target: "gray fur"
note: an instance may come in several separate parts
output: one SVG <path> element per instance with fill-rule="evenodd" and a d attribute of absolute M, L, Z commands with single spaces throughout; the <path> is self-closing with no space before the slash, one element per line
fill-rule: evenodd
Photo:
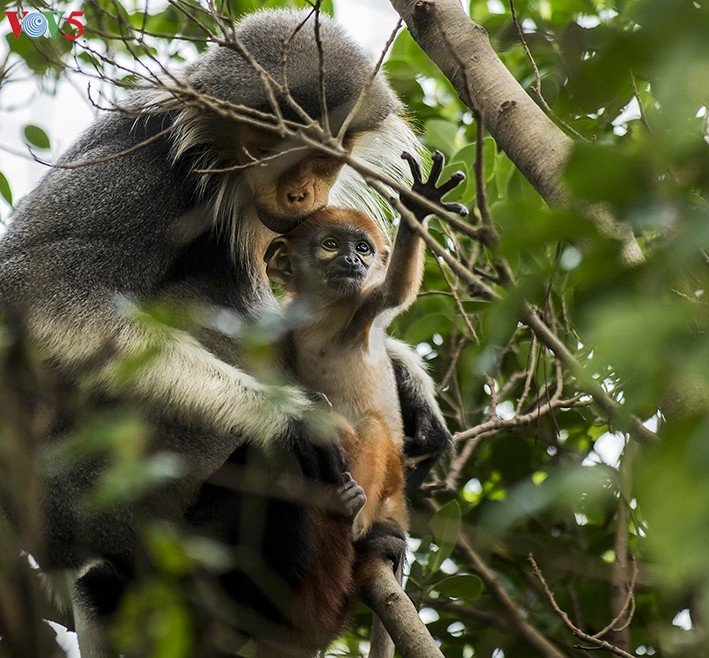
<path fill-rule="evenodd" d="M 268 388 L 241 369 L 227 340 L 209 341 L 198 335 L 142 324 L 131 308 L 166 296 L 184 305 L 211 305 L 248 319 L 273 306 L 273 298 L 259 261 L 272 234 L 260 223 L 238 174 L 198 175 L 192 170 L 204 162 L 231 165 L 209 126 L 210 115 L 185 109 L 156 92 L 140 92 L 129 103 L 133 108 L 152 107 L 146 114 L 114 112 L 101 115 L 57 162 L 62 165 L 108 158 L 103 162 L 70 169 L 52 168 L 19 207 L 0 243 L 0 311 L 20 319 L 53 368 L 70 382 L 79 375 L 100 396 L 140 403 L 157 428 L 153 450 L 175 452 L 190 467 L 187 485 L 149 501 L 145 508 L 86 517 L 81 498 L 100 474 L 96 463 L 82 463 L 69 472 L 47 473 L 43 496 L 43 510 L 49 555 L 44 570 L 80 570 L 108 555 L 131 559 L 141 514 L 149 513 L 179 520 L 195 487 L 223 464 L 229 455 L 247 440 L 269 450 L 305 419 L 314 404 L 298 389 L 290 389 L 275 400 Z M 404 178 L 398 155 L 416 142 L 399 114 L 402 107 L 380 74 L 348 131 L 360 135 L 353 152 L 375 169 Z M 215 46 L 184 71 L 186 83 L 225 101 L 269 111 L 261 80 L 235 50 Z M 364 53 L 334 22 L 322 17 L 328 107 L 335 129 L 354 104 L 372 69 Z M 276 77 L 280 68 L 280 38 L 290 34 L 306 13 L 264 10 L 244 19 L 237 28 L 238 37 L 263 66 Z M 314 117 L 320 114 L 317 90 L 318 66 L 311 19 L 294 38 L 288 57 L 288 84 L 297 101 Z M 330 201 L 356 200 L 370 211 L 382 204 L 359 177 L 345 167 Z M 146 365 L 134 385 L 124 390 L 116 382 L 116 361 L 154 347 L 160 354 Z M 172 126 L 173 131 L 115 160 L 111 157 Z"/>
<path fill-rule="evenodd" d="M 299 105 L 311 116 L 320 116 L 320 101 L 317 93 L 313 94 L 313 83 L 317 81 L 318 51 L 313 35 L 315 27 L 313 17 L 291 38 L 295 26 L 307 16 L 308 12 L 282 10 L 254 13 L 240 22 L 236 30 L 236 36 L 249 53 L 256 54 L 259 64 L 279 83 L 282 78 L 282 43 L 289 38 L 286 65 L 286 78 L 289 91 Z M 342 120 L 355 103 L 360 91 L 369 80 L 372 68 L 365 53 L 359 45 L 350 38 L 342 27 L 325 15 L 321 15 L 319 27 L 322 42 L 326 99 L 329 112 Z M 243 56 L 231 48 L 218 47 L 210 49 L 199 63 L 187 69 L 186 80 L 194 88 L 235 104 L 243 104 L 255 109 L 270 113 L 272 109 L 266 99 L 262 82 L 257 72 L 245 65 Z M 353 131 L 366 130 L 379 123 L 388 115 L 402 111 L 401 104 L 391 91 L 383 77 L 379 76 L 368 90 L 368 99 L 351 125 Z M 297 114 L 283 101 L 281 106 L 286 118 L 297 119 Z M 234 83 L 225 93 L 223 80 L 232 78 Z M 232 71 L 238 71 L 238 77 L 234 77 Z"/>

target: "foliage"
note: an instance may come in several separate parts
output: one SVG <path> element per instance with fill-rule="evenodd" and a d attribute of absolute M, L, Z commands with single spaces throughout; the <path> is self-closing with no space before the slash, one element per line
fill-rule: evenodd
<path fill-rule="evenodd" d="M 439 149 L 447 155 L 446 172 L 464 169 L 468 182 L 448 198 L 468 204 L 481 226 L 489 220 L 500 240 L 481 245 L 441 220 L 433 220 L 429 231 L 451 256 L 482 275 L 497 294 L 493 301 L 482 299 L 435 257 L 428 255 L 424 290 L 413 308 L 394 323 L 393 332 L 419 349 L 429 363 L 456 443 L 454 453 L 414 502 L 407 589 L 447 658 L 540 656 L 523 631 L 531 626 L 564 656 L 584 653 L 553 607 L 527 559 L 532 553 L 559 607 L 589 636 L 602 631 L 622 612 L 604 638 L 632 655 L 705 656 L 703 628 L 709 621 L 709 448 L 707 442 L 709 398 L 709 316 L 705 298 L 709 236 L 709 151 L 707 125 L 709 97 L 709 8 L 704 0 L 516 0 L 515 9 L 535 65 L 526 56 L 508 6 L 495 2 L 470 2 L 470 16 L 487 30 L 497 52 L 518 81 L 533 94 L 538 69 L 541 92 L 560 125 L 577 140 L 563 180 L 579 202 L 601 202 L 636 232 L 647 260 L 631 268 L 620 259 L 620 244 L 574 211 L 549 208 L 478 124 L 477 119 L 406 31 L 397 36 L 384 69 L 409 109 L 426 149 Z M 219 562 L 218 547 L 191 544 L 187 538 L 164 537 L 151 542 L 165 575 L 128 600 L 120 631 L 128 648 L 145 616 L 159 614 L 164 635 L 150 638 L 156 655 L 185 656 L 191 634 L 175 583 L 186 570 Z M 127 42 L 105 38 L 143 25 L 143 3 L 100 1 L 86 5 L 88 47 L 77 55 L 84 66 L 105 67 L 99 55 L 132 58 Z M 39 79 L 61 78 L 72 64 L 66 46 L 9 37 L 9 58 L 0 71 L 0 83 L 9 81 L 18 62 Z M 584 382 L 592 380 L 661 437 L 653 445 L 641 445 L 621 432 L 589 396 Z M 582 375 L 561 364 L 523 322 L 525 304 L 534 305 L 583 366 Z M 196 38 L 205 32 L 170 4 L 146 17 L 148 32 Z M 188 60 L 203 44 L 191 41 L 171 42 L 155 35 L 147 41 L 166 63 Z M 333 650 L 333 655 L 357 655 L 368 633 L 369 619 L 362 609 L 353 628 Z M 116 469 L 101 495 L 125 495 L 120 476 L 138 457 L 139 448 L 116 457 Z M 147 486 L 171 465 L 148 464 L 133 473 L 128 490 Z M 26 126 L 26 140 L 45 149 L 52 143 L 39 126 Z M 233 14 L 283 2 L 232 1 Z M 106 437 L 102 450 L 114 450 L 116 427 L 94 435 Z M 10 204 L 14 200 L 7 180 L 0 172 L 0 195 Z M 510 268 L 512 284 L 499 278 L 502 267 Z M 127 81 L 121 72 L 111 71 L 119 84 Z M 118 7 L 126 20 L 112 18 Z"/>

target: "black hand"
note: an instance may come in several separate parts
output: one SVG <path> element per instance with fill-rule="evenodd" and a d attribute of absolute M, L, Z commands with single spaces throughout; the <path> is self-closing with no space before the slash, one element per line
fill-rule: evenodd
<path fill-rule="evenodd" d="M 407 152 L 403 152 L 401 157 L 408 162 L 413 178 L 412 190 L 449 212 L 455 213 L 465 217 L 469 211 L 460 203 L 442 202 L 442 197 L 459 185 L 465 178 L 465 174 L 460 171 L 453 173 L 450 178 L 438 187 L 436 187 L 444 166 L 444 155 L 439 151 L 435 151 L 432 155 L 432 166 L 428 180 L 424 182 L 420 167 L 414 156 Z M 402 202 L 416 217 L 420 222 L 432 213 L 418 202 L 409 197 L 404 196 Z"/>
<path fill-rule="evenodd" d="M 300 427 L 301 436 L 294 442 L 295 450 L 302 472 L 305 477 L 325 483 L 341 485 L 346 482 L 345 472 L 346 464 L 346 458 L 338 437 L 333 433 L 333 438 L 326 440 L 319 440 L 309 436 L 307 430 Z M 328 413 L 332 410 L 332 406 L 326 395 L 318 391 L 308 390 L 305 392 L 307 397 L 316 403 L 316 413 Z"/>
<path fill-rule="evenodd" d="M 306 437 L 300 436 L 293 441 L 294 452 L 304 477 L 323 483 L 340 485 L 343 481 L 346 465 L 344 452 L 339 444 L 334 442 L 330 443 L 313 442 Z"/>
<path fill-rule="evenodd" d="M 344 475 L 346 468 L 346 458 L 338 437 L 334 429 L 332 437 L 323 438 L 307 426 L 305 422 L 301 421 L 294 424 L 293 428 L 286 438 L 286 444 L 295 458 L 303 475 L 307 478 L 323 483 L 341 485 L 344 481 Z M 327 412 L 330 408 L 329 402 L 323 395 L 319 400 L 322 412 Z"/>
<path fill-rule="evenodd" d="M 411 494 L 419 488 L 438 459 L 451 448 L 452 438 L 435 407 L 435 403 L 422 396 L 411 375 L 401 363 L 392 360 L 396 379 L 405 432 L 404 451 L 406 457 L 415 457 L 415 465 L 406 472 L 406 493 Z"/>

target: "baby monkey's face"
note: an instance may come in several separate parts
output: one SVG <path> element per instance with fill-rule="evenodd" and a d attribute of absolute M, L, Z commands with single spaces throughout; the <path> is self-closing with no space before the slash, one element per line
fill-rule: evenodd
<path fill-rule="evenodd" d="M 308 255 L 306 268 L 310 271 L 307 277 L 323 294 L 336 297 L 344 297 L 358 293 L 365 287 L 381 279 L 378 275 L 384 269 L 376 265 L 383 265 L 382 255 L 377 253 L 376 243 L 364 229 L 349 225 L 331 225 L 313 232 L 307 248 Z M 307 285 L 307 280 L 301 282 Z"/>
<path fill-rule="evenodd" d="M 276 237 L 269 245 L 264 256 L 267 274 L 271 280 L 284 287 L 288 292 L 331 301 L 354 298 L 368 288 L 383 283 L 389 251 L 385 237 L 371 218 L 358 210 L 328 207 L 317 212 L 286 235 Z"/>

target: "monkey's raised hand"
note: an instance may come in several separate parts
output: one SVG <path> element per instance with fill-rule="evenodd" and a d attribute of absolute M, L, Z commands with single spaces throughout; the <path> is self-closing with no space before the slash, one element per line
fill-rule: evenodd
<path fill-rule="evenodd" d="M 459 170 L 453 173 L 450 178 L 438 187 L 436 187 L 443 169 L 445 161 L 442 153 L 437 150 L 432 153 L 433 164 L 427 181 L 423 180 L 420 166 L 412 154 L 405 151 L 400 156 L 408 162 L 413 178 L 412 191 L 422 196 L 447 211 L 466 216 L 469 211 L 461 204 L 457 203 L 443 202 L 442 197 L 459 185 L 465 178 L 465 174 Z M 420 222 L 433 213 L 412 197 L 404 196 L 402 202 L 415 216 Z"/>

